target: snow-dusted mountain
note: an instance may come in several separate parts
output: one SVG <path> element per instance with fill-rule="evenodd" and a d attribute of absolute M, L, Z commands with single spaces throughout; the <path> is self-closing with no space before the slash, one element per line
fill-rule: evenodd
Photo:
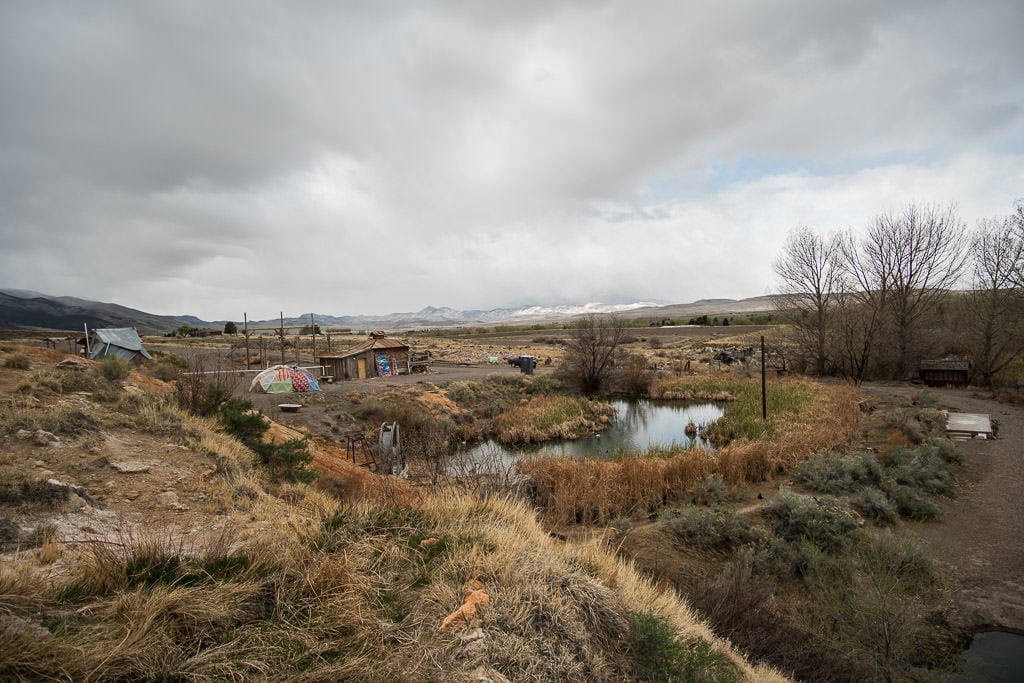
<path fill-rule="evenodd" d="M 561 321 L 588 314 L 614 314 L 634 318 L 684 318 L 701 314 L 767 310 L 771 308 L 770 297 L 757 297 L 738 301 L 730 299 L 707 299 L 688 304 L 662 304 L 650 302 L 619 304 L 594 303 L 559 305 L 536 305 L 478 310 L 459 310 L 447 307 L 426 307 L 418 311 L 375 315 L 341 316 L 314 314 L 315 322 L 322 327 L 336 328 L 401 330 L 479 324 L 524 324 Z M 28 290 L 0 289 L 0 329 L 33 328 L 79 330 L 84 322 L 91 326 L 133 326 L 146 333 L 162 333 L 171 331 L 182 325 L 222 328 L 225 320 L 208 322 L 192 316 L 160 316 L 110 303 L 103 303 L 72 297 L 56 297 Z M 285 326 L 308 326 L 310 313 L 285 318 Z M 277 327 L 280 323 L 279 318 L 262 321 L 250 320 L 250 327 Z"/>
<path fill-rule="evenodd" d="M 639 302 L 628 304 L 611 304 L 595 303 L 547 306 L 537 305 L 509 308 L 459 310 L 448 307 L 429 306 L 414 312 L 401 312 L 381 315 L 338 316 L 313 314 L 317 324 L 322 326 L 364 328 L 371 327 L 390 328 L 455 325 L 477 323 L 499 324 L 503 323 L 516 324 L 543 321 L 555 321 L 590 314 L 620 313 L 658 306 L 654 303 Z M 285 320 L 285 325 L 297 325 L 308 324 L 308 315 Z M 280 322 L 269 320 L 257 324 L 271 326 Z"/>

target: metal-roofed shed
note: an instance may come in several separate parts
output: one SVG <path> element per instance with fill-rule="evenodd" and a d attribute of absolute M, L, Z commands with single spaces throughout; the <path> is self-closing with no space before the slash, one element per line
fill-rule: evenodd
<path fill-rule="evenodd" d="M 135 328 L 103 328 L 93 330 L 90 359 L 97 360 L 113 357 L 132 362 L 140 362 L 144 359 L 151 360 L 152 358 L 145 348 Z"/>
<path fill-rule="evenodd" d="M 318 362 L 325 367 L 325 373 L 337 379 L 351 379 L 406 374 L 410 373 L 410 346 L 397 340 L 388 338 L 380 333 L 373 333 L 369 339 L 356 346 L 344 351 L 318 355 Z"/>

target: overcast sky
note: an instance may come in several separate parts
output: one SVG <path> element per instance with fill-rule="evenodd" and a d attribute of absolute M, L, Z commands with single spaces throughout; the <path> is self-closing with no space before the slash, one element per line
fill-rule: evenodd
<path fill-rule="evenodd" d="M 965 222 L 1008 212 L 1024 192 L 1024 7 L 1020 0 L 947 2 L 677 2 L 255 2 L 60 2 L 4 0 L 0 5 L 0 285 L 115 302 L 163 314 L 193 314 L 210 319 L 325 313 L 337 315 L 415 310 L 426 305 L 478 308 L 523 304 L 658 301 L 763 295 L 773 287 L 771 264 L 789 228 L 804 224 L 819 230 L 864 226 L 873 215 L 914 202 L 956 202 Z"/>

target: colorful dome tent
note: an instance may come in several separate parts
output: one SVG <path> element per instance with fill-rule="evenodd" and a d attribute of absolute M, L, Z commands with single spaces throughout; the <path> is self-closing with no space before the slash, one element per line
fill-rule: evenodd
<path fill-rule="evenodd" d="M 283 365 L 275 365 L 257 374 L 250 386 L 250 392 L 254 391 L 269 393 L 282 393 L 320 391 L 320 387 L 316 378 L 308 371 L 300 367 L 291 367 Z"/>

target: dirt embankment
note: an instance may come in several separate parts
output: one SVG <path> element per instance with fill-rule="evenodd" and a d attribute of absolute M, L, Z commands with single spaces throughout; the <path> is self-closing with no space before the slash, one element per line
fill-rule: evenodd
<path fill-rule="evenodd" d="M 955 498 L 938 500 L 942 513 L 941 521 L 917 525 L 911 531 L 933 549 L 937 558 L 950 566 L 956 581 L 953 618 L 958 625 L 972 630 L 990 627 L 1024 632 L 1024 449 L 1024 408 L 995 401 L 970 390 L 930 389 L 942 404 L 953 411 L 989 414 L 999 426 L 996 440 L 975 440 L 958 444 L 967 457 L 958 480 Z M 872 395 L 895 394 L 911 396 L 919 392 L 920 388 L 874 385 L 864 387 L 864 392 Z"/>

